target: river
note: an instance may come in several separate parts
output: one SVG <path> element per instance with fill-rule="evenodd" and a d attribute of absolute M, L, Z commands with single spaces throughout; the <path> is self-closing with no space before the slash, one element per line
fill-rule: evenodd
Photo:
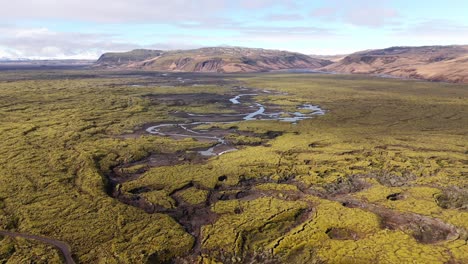
<path fill-rule="evenodd" d="M 244 105 L 246 109 L 254 109 L 245 113 L 227 114 L 211 114 L 217 117 L 217 121 L 200 121 L 188 123 L 185 122 L 161 124 L 149 127 L 145 130 L 151 134 L 163 136 L 168 136 L 176 138 L 192 138 L 202 140 L 215 141 L 219 143 L 205 150 L 200 150 L 199 153 L 204 156 L 210 156 L 221 155 L 233 151 L 238 150 L 232 146 L 228 146 L 223 136 L 214 135 L 208 131 L 204 130 L 196 130 L 195 128 L 200 125 L 226 124 L 244 121 L 263 120 L 273 120 L 295 124 L 300 121 L 312 118 L 315 116 L 325 115 L 325 111 L 318 106 L 311 104 L 302 104 L 297 106 L 297 111 L 293 112 L 282 111 L 269 113 L 266 106 L 252 99 L 259 94 L 255 93 L 245 93 L 236 95 L 228 100 L 234 106 Z M 201 115 L 190 113 L 186 113 L 190 117 L 200 117 L 209 118 L 210 114 L 205 114 Z M 261 93 L 271 94 L 271 91 L 266 90 L 262 90 Z M 241 100 L 246 97 L 251 98 L 251 100 Z"/>

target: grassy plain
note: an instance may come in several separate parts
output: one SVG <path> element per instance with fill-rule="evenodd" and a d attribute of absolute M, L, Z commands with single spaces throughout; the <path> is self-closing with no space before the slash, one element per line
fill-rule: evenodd
<path fill-rule="evenodd" d="M 71 72 L 23 72 L 0 74 L 0 229 L 50 237 L 68 243 L 78 263 L 130 263 L 175 261 L 240 263 L 250 261 L 296 263 L 468 263 L 468 169 L 467 164 L 468 86 L 462 85 L 334 75 L 288 74 L 226 75 L 232 84 L 191 86 L 186 83 L 173 86 L 177 76 L 113 75 L 107 73 Z M 249 137 L 231 135 L 240 149 L 202 162 L 185 162 L 171 166 L 148 167 L 139 177 L 121 184 L 120 192 L 169 210 L 149 213 L 109 196 L 109 175 L 117 165 L 128 165 L 127 174 L 133 175 L 143 167 L 135 164 L 153 154 L 176 154 L 207 146 L 207 142 L 190 139 L 179 140 L 141 133 L 146 124 L 181 121 L 173 112 L 215 113 L 228 111 L 222 104 L 192 104 L 180 106 L 152 102 L 147 95 L 200 93 L 219 94 L 231 93 L 233 84 L 283 93 L 259 95 L 256 99 L 263 103 L 294 110 L 297 105 L 308 103 L 319 105 L 327 111 L 326 115 L 293 124 L 275 121 L 245 121 L 225 126 L 260 135 L 251 139 L 256 145 L 248 146 Z M 39 243 L 4 237 L 0 242 L 0 263 L 54 263 L 60 261 L 60 254 Z M 187 225 L 177 208 L 208 212 L 198 232 Z M 279 135 L 261 144 L 260 136 L 273 132 Z M 204 80 L 205 75 L 194 75 L 191 79 Z M 169 88 L 159 79 L 168 79 Z"/>

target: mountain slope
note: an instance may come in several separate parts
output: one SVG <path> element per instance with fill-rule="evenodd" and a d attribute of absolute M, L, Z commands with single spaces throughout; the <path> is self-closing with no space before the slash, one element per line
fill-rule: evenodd
<path fill-rule="evenodd" d="M 312 58 L 303 54 L 284 51 L 230 47 L 218 47 L 214 48 L 204 48 L 191 50 L 173 51 L 161 52 L 163 51 L 151 51 L 146 50 L 144 56 L 133 56 L 131 55 L 139 52 L 134 51 L 123 53 L 106 53 L 96 62 L 95 67 L 115 69 L 137 69 L 161 71 L 202 72 L 223 72 L 227 73 L 240 72 L 256 72 L 286 69 L 316 69 L 330 64 L 332 62 L 325 60 Z"/>
<path fill-rule="evenodd" d="M 321 70 L 345 73 L 384 74 L 399 77 L 424 79 L 436 81 L 446 81 L 453 82 L 468 83 L 468 46 L 426 46 L 424 47 L 394 47 L 378 50 L 363 51 L 349 55 L 339 61 L 322 68 Z"/>

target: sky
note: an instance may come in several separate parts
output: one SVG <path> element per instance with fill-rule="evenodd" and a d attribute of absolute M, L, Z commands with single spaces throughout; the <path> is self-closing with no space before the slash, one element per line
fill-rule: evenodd
<path fill-rule="evenodd" d="M 0 58 L 61 59 L 97 59 L 103 52 L 116 51 L 126 51 L 139 48 L 168 50 L 218 46 L 235 46 L 285 50 L 311 54 L 346 54 L 362 50 L 401 46 L 468 44 L 468 0 L 462 0 L 257 0 L 50 0 L 0 0 Z"/>

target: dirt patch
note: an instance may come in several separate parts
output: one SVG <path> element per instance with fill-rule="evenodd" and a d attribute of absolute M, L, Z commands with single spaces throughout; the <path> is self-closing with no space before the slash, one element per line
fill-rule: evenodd
<path fill-rule="evenodd" d="M 458 238 L 460 232 L 456 227 L 446 223 L 439 219 L 429 217 L 413 213 L 404 213 L 381 206 L 364 202 L 365 201 L 358 200 L 349 196 L 343 196 L 335 199 L 343 204 L 341 205 L 351 208 L 359 208 L 373 213 L 380 216 L 382 228 L 385 228 L 393 230 L 401 230 L 406 232 L 413 236 L 418 242 L 428 244 L 441 242 Z"/>
<path fill-rule="evenodd" d="M 468 211 L 468 190 L 457 187 L 451 187 L 453 188 L 445 189 L 442 194 L 435 196 L 436 201 L 439 206 L 444 209 L 457 209 L 461 210 Z"/>
<path fill-rule="evenodd" d="M 440 220 L 421 216 L 412 214 L 391 214 L 387 213 L 385 214 L 381 214 L 383 227 L 393 230 L 406 230 L 419 242 L 428 244 L 440 242 L 452 239 L 458 237 L 458 233 L 456 228 L 443 222 Z"/>
<path fill-rule="evenodd" d="M 262 136 L 266 137 L 268 139 L 274 139 L 284 134 L 283 133 L 282 131 L 269 131 L 267 132 L 263 135 Z"/>
<path fill-rule="evenodd" d="M 407 172 L 409 173 L 405 173 L 402 175 L 397 175 L 390 173 L 385 172 L 383 173 L 375 176 L 376 180 L 381 184 L 385 186 L 392 187 L 398 187 L 407 186 L 411 184 L 411 182 L 417 178 L 414 174 Z"/>
<path fill-rule="evenodd" d="M 349 229 L 339 228 L 328 228 L 325 233 L 332 239 L 339 240 L 357 240 L 361 238 L 358 233 L 354 231 Z"/>
<path fill-rule="evenodd" d="M 370 186 L 369 184 L 365 182 L 357 176 L 353 176 L 349 177 L 342 177 L 336 180 L 335 182 L 325 185 L 324 188 L 326 191 L 326 195 L 330 195 L 333 196 L 346 194 L 358 192 Z"/>

